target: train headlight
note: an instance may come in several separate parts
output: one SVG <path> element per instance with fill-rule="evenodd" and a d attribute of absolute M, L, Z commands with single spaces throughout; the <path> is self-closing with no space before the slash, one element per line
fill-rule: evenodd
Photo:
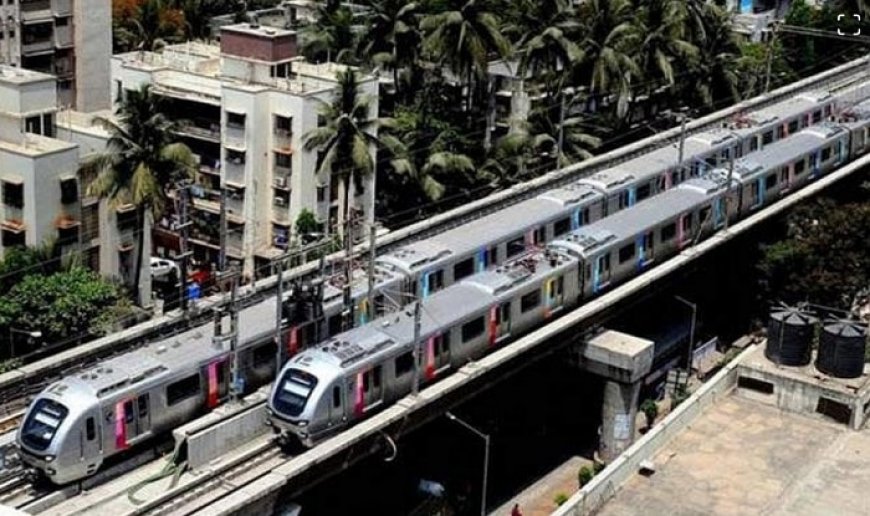
<path fill-rule="evenodd" d="M 298 427 L 303 428 L 308 426 L 309 422 L 306 420 L 300 420 L 297 424 Z"/>
<path fill-rule="evenodd" d="M 44 457 L 45 462 L 49 463 L 53 461 L 54 461 L 55 457 L 56 456 L 50 455 L 48 455 Z"/>

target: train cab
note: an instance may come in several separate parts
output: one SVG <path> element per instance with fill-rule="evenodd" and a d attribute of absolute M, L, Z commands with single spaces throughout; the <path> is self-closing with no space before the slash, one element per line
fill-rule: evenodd
<path fill-rule="evenodd" d="M 22 461 L 32 468 L 42 473 L 54 484 L 66 484 L 94 473 L 102 463 L 102 433 L 99 427 L 100 415 L 98 401 L 91 391 L 73 381 L 65 381 L 53 385 L 34 400 L 27 411 L 18 431 L 17 443 Z"/>

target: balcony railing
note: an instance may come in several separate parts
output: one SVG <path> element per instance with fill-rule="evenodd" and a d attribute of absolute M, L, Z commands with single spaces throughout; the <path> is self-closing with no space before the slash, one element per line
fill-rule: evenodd
<path fill-rule="evenodd" d="M 178 132 L 181 134 L 217 143 L 220 143 L 220 124 L 211 121 L 199 119 L 187 120 L 179 122 L 179 127 Z"/>

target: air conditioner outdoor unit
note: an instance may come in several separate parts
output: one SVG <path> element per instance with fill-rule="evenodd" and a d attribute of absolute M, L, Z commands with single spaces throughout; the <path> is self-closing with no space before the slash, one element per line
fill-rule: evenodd
<path fill-rule="evenodd" d="M 286 178 L 284 177 L 275 177 L 274 180 L 274 185 L 281 188 L 285 188 L 286 186 Z"/>
<path fill-rule="evenodd" d="M 284 197 L 275 197 L 275 201 L 274 201 L 276 206 L 284 207 L 287 203 Z"/>

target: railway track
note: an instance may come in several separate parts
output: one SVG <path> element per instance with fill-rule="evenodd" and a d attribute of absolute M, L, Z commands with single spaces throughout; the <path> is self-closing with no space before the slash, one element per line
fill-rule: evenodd
<path fill-rule="evenodd" d="M 384 252 L 417 240 L 423 239 L 489 214 L 553 188 L 559 187 L 608 167 L 633 158 L 652 149 L 673 144 L 680 139 L 680 129 L 674 128 L 657 135 L 572 166 L 556 171 L 423 221 L 387 234 L 378 239 L 377 252 Z M 228 296 L 219 296 L 203 303 L 206 308 L 184 317 L 178 317 L 142 335 L 111 342 L 97 349 L 74 351 L 75 357 L 55 362 L 49 359 L 20 368 L 17 375 L 0 382 L 0 399 L 5 400 L 0 411 L 11 418 L 19 417 L 31 397 L 57 378 L 89 366 L 108 357 L 122 353 L 143 342 L 163 339 L 191 328 L 211 323 L 212 319 L 210 308 L 222 306 Z M 870 77 L 870 56 L 840 66 L 834 69 L 776 90 L 765 96 L 750 99 L 687 124 L 685 134 L 690 135 L 715 127 L 741 113 L 764 108 L 794 95 L 798 92 L 820 89 L 841 90 Z M 274 294 L 275 277 L 258 282 L 240 291 L 239 304 L 241 308 L 253 305 Z M 317 263 L 307 263 L 285 274 L 285 278 L 309 278 L 319 273 Z M 329 261 L 334 263 L 341 258 L 342 252 L 329 256 Z M 0 423 L 0 432 L 6 429 L 2 419 Z M 361 245 L 358 252 L 365 252 L 365 246 Z"/>

